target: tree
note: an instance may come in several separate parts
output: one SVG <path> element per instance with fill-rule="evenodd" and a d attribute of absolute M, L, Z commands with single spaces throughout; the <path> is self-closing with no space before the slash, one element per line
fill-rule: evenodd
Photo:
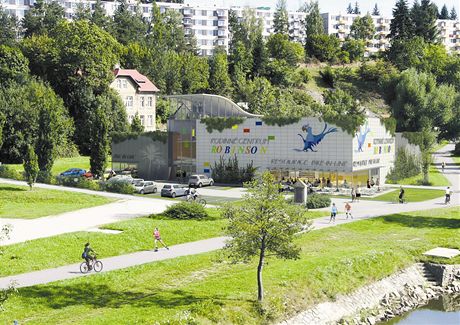
<path fill-rule="evenodd" d="M 456 7 L 452 7 L 450 14 L 450 19 L 453 20 L 457 20 L 457 14 L 455 8 Z"/>
<path fill-rule="evenodd" d="M 15 44 L 18 31 L 18 22 L 16 16 L 10 15 L 6 12 L 0 3 L 0 45 L 7 45 L 11 46 Z"/>
<path fill-rule="evenodd" d="M 276 10 L 274 14 L 273 24 L 274 28 L 274 32 L 275 34 L 279 34 L 288 35 L 289 29 L 288 13 L 286 4 L 286 0 L 278 0 L 276 7 Z"/>
<path fill-rule="evenodd" d="M 64 18 L 65 13 L 64 8 L 60 6 L 58 2 L 54 1 L 48 2 L 44 0 L 37 0 L 32 8 L 26 12 L 22 21 L 22 27 L 24 30 L 24 36 L 29 37 L 33 35 L 43 35 L 48 33 L 56 27 Z"/>
<path fill-rule="evenodd" d="M 231 238 L 225 248 L 233 261 L 249 262 L 254 257 L 258 257 L 257 275 L 258 293 L 258 301 L 262 303 L 264 296 L 262 273 L 267 258 L 272 257 L 287 259 L 299 259 L 300 249 L 294 243 L 295 234 L 309 227 L 304 208 L 290 205 L 279 192 L 279 186 L 271 173 L 265 172 L 257 179 L 247 185 L 248 191 L 241 205 L 229 205 L 224 208 L 223 214 L 229 221 L 226 231 Z"/>
<path fill-rule="evenodd" d="M 228 66 L 227 55 L 223 50 L 217 49 L 214 53 L 210 60 L 209 66 L 210 68 L 210 72 L 209 85 L 211 93 L 224 96 L 229 96 L 232 91 L 232 85 L 231 80 L 228 73 Z"/>
<path fill-rule="evenodd" d="M 202 93 L 209 88 L 209 67 L 208 62 L 206 58 L 197 56 L 189 52 L 181 55 L 181 74 L 182 78 L 181 83 L 181 92 L 184 94 Z"/>
<path fill-rule="evenodd" d="M 324 34 L 324 29 L 323 20 L 320 14 L 319 6 L 318 1 L 314 1 L 306 6 L 307 12 L 305 20 L 305 31 L 306 39 L 313 36 L 318 35 Z"/>
<path fill-rule="evenodd" d="M 0 45 L 0 85 L 6 86 L 9 82 L 16 81 L 21 82 L 27 79 L 29 71 L 27 58 L 23 55 L 20 49 L 11 47 L 6 45 Z"/>
<path fill-rule="evenodd" d="M 360 59 L 364 56 L 366 45 L 364 41 L 360 40 L 349 39 L 344 42 L 342 46 L 342 50 L 347 52 L 349 55 L 349 60 L 352 62 L 356 61 Z"/>
<path fill-rule="evenodd" d="M 412 37 L 413 29 L 412 21 L 410 12 L 407 0 L 398 0 L 394 9 L 393 10 L 393 18 L 390 25 L 390 33 L 389 37 L 391 38 L 392 42 L 400 40 L 404 40 L 408 39 Z"/>
<path fill-rule="evenodd" d="M 414 32 L 415 36 L 419 36 L 423 38 L 425 42 L 432 43 L 436 43 L 438 35 L 438 30 L 436 22 L 438 18 L 438 10 L 436 5 L 428 0 L 421 0 L 420 4 L 416 0 L 411 10 L 411 15 L 414 26 Z"/>
<path fill-rule="evenodd" d="M 444 4 L 438 16 L 438 18 L 442 20 L 446 20 L 450 19 L 450 16 L 449 11 L 446 5 L 447 4 Z"/>
<path fill-rule="evenodd" d="M 143 20 L 141 14 L 137 8 L 135 12 L 131 12 L 129 9 L 129 5 L 127 0 L 120 0 L 118 5 L 114 13 L 111 30 L 113 31 L 114 35 L 118 41 L 122 44 L 127 44 L 134 41 L 139 42 L 143 40 L 146 34 L 148 27 Z"/>
<path fill-rule="evenodd" d="M 300 43 L 289 41 L 288 35 L 277 34 L 273 34 L 269 36 L 267 43 L 267 47 L 270 57 L 276 59 L 281 60 L 285 60 L 290 66 L 295 66 L 303 60 L 304 60 L 305 55 L 303 47 Z"/>
<path fill-rule="evenodd" d="M 91 11 L 90 7 L 81 2 L 78 2 L 75 11 L 74 20 L 90 20 L 91 18 Z"/>
<path fill-rule="evenodd" d="M 56 63 L 59 61 L 59 50 L 56 46 L 54 39 L 47 35 L 33 35 L 25 39 L 24 38 L 20 44 L 22 52 L 29 62 L 30 73 L 43 79 L 42 80 L 50 82 L 54 77 Z"/>
<path fill-rule="evenodd" d="M 423 58 L 426 45 L 425 41 L 420 37 L 415 37 L 413 38 L 404 40 L 402 39 L 393 40 L 392 45 L 390 49 L 387 54 L 390 61 L 401 71 L 413 67 L 418 67 L 421 63 L 421 58 Z"/>
<path fill-rule="evenodd" d="M 261 76 L 265 74 L 269 58 L 268 57 L 268 53 L 264 39 L 261 32 L 257 34 L 252 51 L 253 64 L 252 65 L 252 76 L 255 77 Z"/>
<path fill-rule="evenodd" d="M 376 2 L 375 5 L 373 9 L 372 16 L 380 16 L 380 11 Z"/>
<path fill-rule="evenodd" d="M 309 57 L 314 57 L 319 60 L 323 62 L 332 62 L 337 59 L 340 51 L 340 40 L 333 35 L 328 35 L 325 34 L 313 36 L 306 40 L 306 45 L 307 53 Z"/>
<path fill-rule="evenodd" d="M 109 150 L 109 122 L 105 111 L 104 106 L 109 104 L 106 96 L 97 96 L 95 104 L 95 109 L 91 115 L 91 125 L 90 130 L 91 134 L 90 151 L 90 165 L 91 173 L 97 177 L 103 178 L 104 173 L 107 163 L 107 158 Z"/>
<path fill-rule="evenodd" d="M 111 19 L 112 18 L 108 17 L 101 0 L 96 0 L 95 4 L 94 5 L 94 9 L 91 15 L 90 21 L 97 26 L 102 29 L 106 31 L 110 31 L 111 26 Z"/>
<path fill-rule="evenodd" d="M 133 134 L 134 133 L 140 134 L 144 132 L 144 126 L 143 126 L 140 118 L 138 113 L 136 113 L 133 118 L 131 122 L 130 130 Z"/>
<path fill-rule="evenodd" d="M 39 173 L 38 158 L 34 150 L 33 146 L 29 145 L 26 150 L 24 157 L 23 168 L 24 166 L 24 173 L 26 181 L 30 188 L 31 190 L 32 188 L 35 183 Z"/>
<path fill-rule="evenodd" d="M 360 15 L 361 13 L 361 11 L 360 11 L 358 2 L 356 0 L 355 5 L 355 6 L 353 10 L 353 14 Z"/>
<path fill-rule="evenodd" d="M 367 41 L 373 38 L 373 37 L 375 33 L 375 27 L 372 18 L 369 13 L 363 17 L 358 17 L 353 21 L 350 32 L 351 37 L 352 37 L 356 40 L 360 40 Z"/>
<path fill-rule="evenodd" d="M 348 6 L 346 11 L 348 15 L 349 14 L 353 14 L 354 11 L 353 8 L 351 1 Z"/>

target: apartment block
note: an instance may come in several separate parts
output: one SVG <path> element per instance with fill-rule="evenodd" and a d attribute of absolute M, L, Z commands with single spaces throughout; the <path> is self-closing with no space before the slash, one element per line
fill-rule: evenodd
<path fill-rule="evenodd" d="M 457 52 L 455 53 L 460 53 L 460 22 L 452 20 L 437 20 L 437 24 L 439 32 L 439 39 L 441 43 L 446 47 L 448 51 L 452 53 Z"/>

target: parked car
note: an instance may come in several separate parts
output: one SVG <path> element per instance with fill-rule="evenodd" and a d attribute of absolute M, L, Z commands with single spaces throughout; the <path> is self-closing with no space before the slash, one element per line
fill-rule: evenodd
<path fill-rule="evenodd" d="M 141 183 L 144 182 L 144 179 L 138 178 L 132 178 L 132 181 L 131 181 L 134 186 L 136 186 Z"/>
<path fill-rule="evenodd" d="M 207 185 L 212 186 L 214 183 L 213 179 L 205 175 L 191 175 L 189 179 L 189 187 L 198 187 L 200 188 Z"/>
<path fill-rule="evenodd" d="M 157 184 L 152 181 L 142 181 L 134 184 L 134 187 L 137 193 L 141 194 L 156 193 L 157 191 Z"/>
<path fill-rule="evenodd" d="M 83 169 L 77 168 L 71 168 L 59 174 L 60 177 L 78 177 L 93 178 L 93 176 L 91 172 Z"/>
<path fill-rule="evenodd" d="M 161 190 L 161 197 L 171 197 L 173 198 L 187 195 L 188 191 L 188 188 L 181 186 L 183 185 L 175 184 L 165 184 Z"/>

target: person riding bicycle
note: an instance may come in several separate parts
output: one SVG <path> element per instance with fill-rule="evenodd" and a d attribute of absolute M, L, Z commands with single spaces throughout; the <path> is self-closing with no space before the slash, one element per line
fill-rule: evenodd
<path fill-rule="evenodd" d="M 92 268 L 90 261 L 93 261 L 95 258 L 96 252 L 90 247 L 90 243 L 88 242 L 87 242 L 84 247 L 84 250 L 82 254 L 82 258 L 85 259 L 86 263 L 88 267 L 88 270 L 91 270 Z M 93 255 L 90 253 L 94 253 Z"/>
<path fill-rule="evenodd" d="M 194 201 L 198 198 L 199 195 L 195 188 L 190 188 L 188 192 L 187 199 L 188 200 L 190 199 Z"/>
<path fill-rule="evenodd" d="M 447 187 L 445 194 L 445 201 L 446 205 L 448 203 L 450 203 L 451 194 L 453 193 L 451 189 L 449 188 L 451 187 Z"/>
<path fill-rule="evenodd" d="M 399 196 L 399 203 L 404 203 L 404 200 L 405 192 L 402 186 L 400 187 Z"/>

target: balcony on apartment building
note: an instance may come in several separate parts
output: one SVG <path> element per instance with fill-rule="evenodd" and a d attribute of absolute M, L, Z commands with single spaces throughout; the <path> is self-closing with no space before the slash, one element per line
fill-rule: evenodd
<path fill-rule="evenodd" d="M 217 17 L 224 18 L 226 17 L 225 12 L 225 10 L 221 9 L 215 11 Z"/>
<path fill-rule="evenodd" d="M 190 16 L 194 15 L 194 10 L 190 8 L 185 8 L 182 10 L 182 14 L 185 16 Z"/>

